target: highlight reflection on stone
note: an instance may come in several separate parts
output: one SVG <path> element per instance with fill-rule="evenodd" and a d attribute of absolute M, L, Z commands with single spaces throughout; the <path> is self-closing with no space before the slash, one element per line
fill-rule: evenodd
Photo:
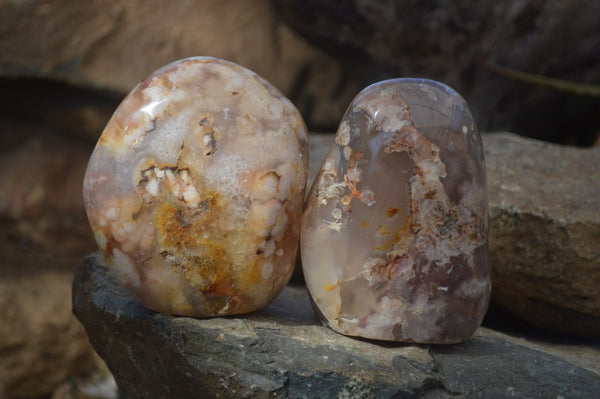
<path fill-rule="evenodd" d="M 257 310 L 267 305 L 280 291 L 291 276 L 296 254 L 308 160 L 308 149 L 306 128 L 297 110 L 277 89 L 251 71 L 229 62 L 207 57 L 197 57 L 178 61 L 160 69 L 138 85 L 122 102 L 107 125 L 90 159 L 84 182 L 84 200 L 89 220 L 101 251 L 120 281 L 134 297 L 150 309 L 180 315 L 203 316 L 235 314 Z"/>
<path fill-rule="evenodd" d="M 306 282 L 314 302 L 332 329 L 344 334 L 376 339 L 428 343 L 453 343 L 468 339 L 480 324 L 487 309 L 491 288 L 487 238 L 487 203 L 482 143 L 471 115 L 463 98 L 445 85 L 433 81 L 416 79 L 398 79 L 377 83 L 365 89 L 356 97 L 343 118 L 332 146 L 312 187 L 304 216 L 301 237 L 301 255 Z"/>

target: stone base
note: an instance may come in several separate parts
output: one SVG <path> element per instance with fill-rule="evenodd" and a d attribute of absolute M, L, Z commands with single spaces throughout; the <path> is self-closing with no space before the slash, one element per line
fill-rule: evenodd
<path fill-rule="evenodd" d="M 122 289 L 111 276 L 99 255 L 89 255 L 77 271 L 73 286 L 73 311 L 85 327 L 94 347 L 110 368 L 121 390 L 131 398 L 175 398 L 192 397 L 251 398 L 258 397 L 307 398 L 320 397 L 325 398 L 348 397 L 354 398 L 423 397 L 552 397 L 589 398 L 600 392 L 600 376 L 596 370 L 578 366 L 559 357 L 512 342 L 509 337 L 483 328 L 470 340 L 461 344 L 443 346 L 407 345 L 354 339 L 336 333 L 316 322 L 305 288 L 288 286 L 272 304 L 262 311 L 236 317 L 197 319 L 160 314 L 145 309 Z"/>

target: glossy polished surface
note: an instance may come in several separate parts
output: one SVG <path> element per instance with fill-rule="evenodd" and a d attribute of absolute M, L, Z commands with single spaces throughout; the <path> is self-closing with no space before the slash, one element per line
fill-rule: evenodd
<path fill-rule="evenodd" d="M 183 315 L 200 316 L 226 315 L 253 311 L 264 307 L 279 293 L 290 277 L 295 260 L 308 162 L 308 149 L 306 128 L 297 110 L 277 89 L 251 71 L 229 62 L 207 57 L 197 57 L 178 61 L 161 68 L 138 85 L 119 106 L 103 133 L 90 159 L 84 180 L 84 199 L 89 221 L 100 249 L 119 281 L 144 305 L 153 310 Z"/>
<path fill-rule="evenodd" d="M 366 88 L 356 97 L 343 118 L 335 139 L 311 190 L 304 216 L 301 238 L 301 250 L 304 273 L 313 300 L 331 328 L 344 334 L 376 339 L 430 343 L 452 343 L 468 339 L 480 324 L 487 308 L 490 292 L 490 270 L 488 265 L 486 185 L 482 143 L 474 122 L 464 100 L 453 90 L 437 82 L 413 79 L 398 79 L 378 83 Z"/>

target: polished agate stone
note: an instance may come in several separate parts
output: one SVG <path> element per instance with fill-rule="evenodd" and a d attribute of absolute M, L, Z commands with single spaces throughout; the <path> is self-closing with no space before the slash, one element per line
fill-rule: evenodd
<path fill-rule="evenodd" d="M 150 309 L 179 315 L 204 316 L 237 314 L 257 310 L 267 305 L 280 291 L 291 276 L 296 256 L 308 162 L 308 149 L 306 128 L 297 110 L 277 89 L 251 71 L 232 63 L 208 57 L 197 57 L 177 61 L 158 70 L 137 86 L 121 103 L 103 132 L 89 161 L 84 182 L 84 201 L 89 221 L 102 254 L 119 280 L 132 295 Z"/>
<path fill-rule="evenodd" d="M 471 114 L 461 96 L 441 83 L 419 79 L 398 79 L 378 83 L 364 89 L 354 100 L 344 116 L 332 145 L 309 194 L 301 234 L 301 251 L 304 274 L 313 301 L 330 327 L 343 334 L 375 339 L 427 343 L 453 343 L 468 339 L 480 324 L 487 309 L 490 293 L 490 269 L 488 264 L 486 183 L 482 143 Z"/>

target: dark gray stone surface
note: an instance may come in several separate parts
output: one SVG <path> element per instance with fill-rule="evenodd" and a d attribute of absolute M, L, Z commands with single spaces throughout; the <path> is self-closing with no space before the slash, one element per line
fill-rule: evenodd
<path fill-rule="evenodd" d="M 600 392 L 600 374 L 555 356 L 514 343 L 498 334 L 482 329 L 467 343 L 447 346 L 423 346 L 360 340 L 342 336 L 316 323 L 304 288 L 288 286 L 272 304 L 262 311 L 238 317 L 195 319 L 155 313 L 144 308 L 125 292 L 110 275 L 100 255 L 89 255 L 77 270 L 73 285 L 73 311 L 85 327 L 93 346 L 108 365 L 121 389 L 131 398 L 247 398 L 270 397 L 293 398 L 494 398 L 498 397 L 545 398 L 590 398 Z"/>

